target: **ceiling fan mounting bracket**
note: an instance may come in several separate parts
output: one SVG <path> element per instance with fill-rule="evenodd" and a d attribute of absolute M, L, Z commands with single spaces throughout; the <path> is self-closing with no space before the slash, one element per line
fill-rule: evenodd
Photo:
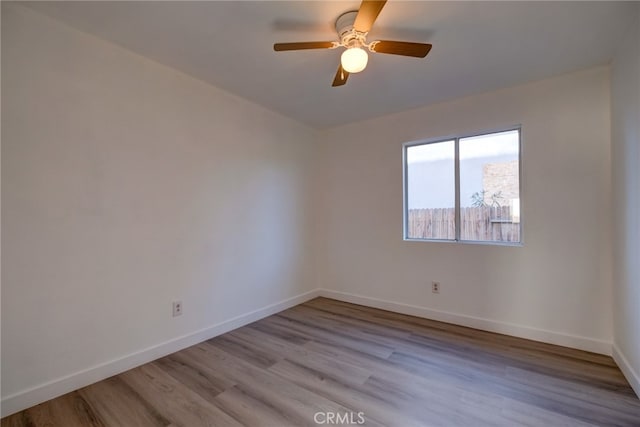
<path fill-rule="evenodd" d="M 337 18 L 335 26 L 340 40 L 340 45 L 347 48 L 358 47 L 366 46 L 366 37 L 367 33 L 357 31 L 353 27 L 358 11 L 350 11 L 344 13 Z"/>

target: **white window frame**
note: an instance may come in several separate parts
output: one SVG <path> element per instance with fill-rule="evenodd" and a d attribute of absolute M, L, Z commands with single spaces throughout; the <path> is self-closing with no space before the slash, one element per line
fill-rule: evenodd
<path fill-rule="evenodd" d="M 522 146 L 522 125 L 518 125 L 510 127 L 502 128 L 474 133 L 457 135 L 410 142 L 406 142 L 402 144 L 403 179 L 403 240 L 415 242 L 439 242 L 507 246 L 523 246 L 523 229 L 522 216 L 523 208 L 522 185 L 523 181 Z M 518 166 L 520 211 L 519 228 L 520 242 L 514 242 L 486 241 L 474 240 L 464 240 L 460 239 L 461 230 L 460 223 L 460 168 L 459 145 L 460 139 L 483 136 L 496 133 L 509 132 L 512 131 L 518 131 Z M 446 142 L 454 140 L 454 162 L 455 184 L 455 239 L 442 239 L 412 238 L 408 237 L 408 184 L 407 180 L 408 176 L 407 150 L 409 147 Z"/>

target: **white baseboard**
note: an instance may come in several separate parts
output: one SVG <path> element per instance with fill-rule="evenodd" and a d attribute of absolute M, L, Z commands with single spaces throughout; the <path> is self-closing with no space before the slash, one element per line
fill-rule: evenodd
<path fill-rule="evenodd" d="M 112 360 L 49 382 L 21 391 L 3 398 L 1 404 L 1 416 L 3 417 L 88 385 L 165 356 L 258 320 L 319 296 L 319 290 L 313 290 L 308 292 L 236 317 L 197 331 L 156 345 L 117 359 Z"/>
<path fill-rule="evenodd" d="M 627 380 L 635 392 L 638 397 L 640 397 L 640 375 L 633 367 L 616 344 L 615 345 L 615 341 L 612 347 L 613 349 L 612 356 L 614 360 L 617 364 Z"/>
<path fill-rule="evenodd" d="M 320 296 L 347 302 L 390 311 L 454 324 L 518 337 L 602 354 L 611 355 L 612 343 L 602 340 L 545 330 L 494 320 L 447 312 L 396 302 L 326 289 L 319 289 Z"/>

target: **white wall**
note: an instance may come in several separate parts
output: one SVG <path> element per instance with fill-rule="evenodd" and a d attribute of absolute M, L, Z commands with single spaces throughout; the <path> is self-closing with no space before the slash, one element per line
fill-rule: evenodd
<path fill-rule="evenodd" d="M 29 401 L 21 398 L 42 386 L 135 353 L 209 327 L 303 293 L 315 287 L 312 259 L 313 191 L 312 173 L 316 132 L 289 119 L 110 44 L 71 29 L 24 8 L 2 2 L 2 34 L 2 395 L 6 413 Z M 185 313 L 176 319 L 171 317 L 171 302 L 182 299 Z M 38 395 L 42 399 L 78 383 L 71 382 Z"/>
<path fill-rule="evenodd" d="M 614 226 L 613 267 L 614 298 L 613 302 L 614 324 L 614 354 L 619 364 L 640 396 L 640 28 L 640 5 L 636 4 L 637 16 L 636 23 L 628 29 L 625 40 L 619 48 L 612 64 L 612 133 Z"/>
<path fill-rule="evenodd" d="M 331 129 L 321 135 L 325 160 L 321 241 L 320 284 L 342 298 L 441 319 L 606 353 L 610 353 L 612 340 L 610 210 L 610 119 L 608 67 L 600 67 L 537 82 Z M 448 243 L 406 242 L 402 240 L 402 142 L 509 127 L 522 124 L 523 150 L 522 210 L 524 247 L 509 247 Z M 431 294 L 431 280 L 442 281 L 440 295 Z"/>

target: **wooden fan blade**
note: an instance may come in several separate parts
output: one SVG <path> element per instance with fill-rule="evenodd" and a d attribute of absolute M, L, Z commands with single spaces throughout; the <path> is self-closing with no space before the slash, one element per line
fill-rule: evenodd
<path fill-rule="evenodd" d="M 363 0 L 354 23 L 354 29 L 357 31 L 366 33 L 370 31 L 375 21 L 386 2 L 386 0 L 379 1 L 375 0 Z"/>
<path fill-rule="evenodd" d="M 335 42 L 296 42 L 292 43 L 276 43 L 273 47 L 275 51 L 305 50 L 306 49 L 328 49 L 332 48 L 336 46 Z"/>
<path fill-rule="evenodd" d="M 373 43 L 371 48 L 374 52 L 414 57 L 423 58 L 428 54 L 432 47 L 431 44 L 416 43 L 412 42 L 392 41 L 381 40 Z"/>
<path fill-rule="evenodd" d="M 346 84 L 349 73 L 343 69 L 341 65 L 339 65 L 336 75 L 332 84 L 332 87 L 342 86 L 342 85 Z"/>

